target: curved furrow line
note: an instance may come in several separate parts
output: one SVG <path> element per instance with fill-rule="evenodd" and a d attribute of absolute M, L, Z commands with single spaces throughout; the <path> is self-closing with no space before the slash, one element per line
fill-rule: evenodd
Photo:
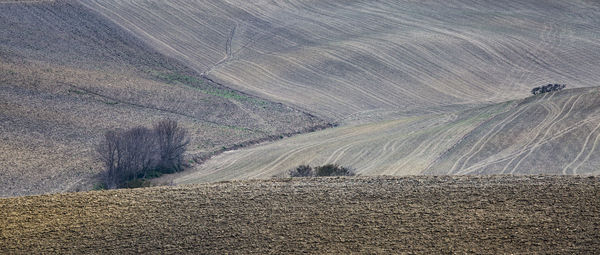
<path fill-rule="evenodd" d="M 571 96 L 563 105 L 560 111 L 560 114 L 556 116 L 555 120 L 552 120 L 552 124 L 546 128 L 545 127 L 546 132 L 541 136 L 540 140 L 528 150 L 528 153 L 518 161 L 514 168 L 510 172 L 511 174 L 515 172 L 523 161 L 531 155 L 541 144 L 540 142 L 544 140 L 544 138 L 548 136 L 554 126 L 569 116 L 574 107 L 577 103 L 582 97 L 582 95 L 577 96 Z M 576 98 L 570 107 L 568 111 L 565 112 L 565 108 L 573 98 Z M 502 172 L 503 172 L 507 169 L 505 168 Z"/>
<path fill-rule="evenodd" d="M 336 84 L 340 85 L 344 85 L 345 89 L 358 91 L 358 93 L 351 93 L 354 95 L 362 95 L 371 98 L 376 101 L 381 102 L 385 105 L 391 106 L 395 105 L 391 100 L 369 92 L 369 88 L 362 88 L 358 86 L 354 86 L 352 83 L 345 80 L 338 78 L 333 77 L 335 76 L 324 77 L 324 79 L 332 81 Z M 297 62 L 294 58 L 287 58 L 288 62 L 293 63 L 299 67 L 299 69 L 303 69 L 308 72 L 310 72 L 314 75 L 319 75 L 319 71 L 314 69 L 307 66 L 302 66 L 302 63 Z M 355 68 L 360 69 L 360 67 L 355 66 Z"/>
<path fill-rule="evenodd" d="M 574 130 L 590 122 L 600 120 L 600 116 L 599 118 L 588 119 L 580 121 L 574 124 L 555 133 L 550 137 L 540 143 L 540 146 L 560 138 L 565 135 Z M 499 163 L 510 159 L 515 156 L 515 153 L 513 152 L 490 161 L 482 161 L 477 164 L 470 167 L 461 172 L 460 174 L 469 174 L 474 172 L 478 169 L 480 169 L 488 165 Z M 523 148 L 526 149 L 531 149 L 529 148 Z"/>
<path fill-rule="evenodd" d="M 474 144 L 468 152 L 464 154 L 458 159 L 456 161 L 451 169 L 450 168 L 449 174 L 454 172 L 454 171 L 458 170 L 457 167 L 461 162 L 463 158 L 467 157 L 462 163 L 460 169 L 464 168 L 470 159 L 476 154 L 481 151 L 486 142 L 497 134 L 509 123 L 518 117 L 522 113 L 526 111 L 529 107 L 523 107 L 515 111 L 510 114 L 491 128 L 485 135 Z"/>
<path fill-rule="evenodd" d="M 446 30 L 448 31 L 438 30 L 438 32 L 446 34 L 451 35 L 469 42 L 473 41 L 470 39 L 472 38 L 468 38 L 458 33 L 453 32 L 449 32 L 452 30 L 448 29 Z M 523 80 L 523 76 L 524 76 L 526 72 L 524 72 L 520 71 L 520 78 L 516 80 Z M 513 82 L 510 83 L 509 86 L 514 86 L 515 83 L 513 79 Z M 510 62 L 509 58 L 506 58 L 508 63 L 511 63 Z M 422 20 L 420 21 L 416 21 L 418 22 L 422 22 Z M 541 43 L 537 44 L 539 45 L 543 44 Z M 520 66 L 519 69 L 520 70 L 521 70 Z"/>
<path fill-rule="evenodd" d="M 255 174 L 260 174 L 266 172 L 270 172 L 278 167 L 281 163 L 282 162 L 284 162 L 294 156 L 300 152 L 316 147 L 319 144 L 314 143 L 306 145 L 302 146 L 301 146 L 295 149 L 293 149 L 283 154 L 274 160 L 260 168 L 252 172 Z"/>
<path fill-rule="evenodd" d="M 567 174 L 569 167 L 576 163 L 583 154 L 585 151 L 590 139 L 595 132 L 600 129 L 600 122 L 586 137 L 583 144 L 581 149 L 577 155 L 576 155 L 575 159 L 568 164 L 567 165 L 563 170 L 563 174 Z M 576 168 L 572 169 L 572 174 L 576 174 Z M 594 147 L 593 146 L 590 150 L 590 154 L 592 150 L 593 152 Z M 593 145 L 597 144 L 596 143 L 596 140 L 595 140 Z M 580 164 L 580 166 L 583 162 L 583 160 Z"/>
<path fill-rule="evenodd" d="M 257 168 L 251 171 L 253 173 L 245 177 L 254 177 L 265 176 L 266 173 L 273 173 L 280 172 L 284 165 L 294 161 L 294 158 L 303 158 L 306 163 L 317 160 L 316 156 L 322 159 L 318 162 L 325 163 L 335 162 L 345 164 L 342 159 L 346 157 L 355 158 L 352 154 L 345 153 L 349 149 L 362 148 L 357 153 L 372 153 L 379 150 L 377 144 L 381 144 L 379 140 L 385 139 L 385 137 L 371 137 L 370 133 L 388 129 L 396 125 L 397 121 L 393 121 L 386 124 L 374 126 L 375 130 L 368 125 L 363 126 L 357 130 L 343 135 L 330 138 L 324 140 L 312 141 L 307 145 L 290 150 L 286 149 L 282 156 L 274 160 L 270 160 L 268 166 L 261 168 Z M 332 161 L 324 161 L 323 154 L 331 155 L 326 151 L 337 148 L 337 144 L 347 143 L 347 141 L 352 141 L 350 145 L 345 146 L 341 151 L 337 151 L 338 156 Z M 361 160 L 361 165 L 366 166 L 375 165 L 379 162 L 383 161 L 380 154 L 370 156 L 368 160 Z M 314 154 L 313 158 L 305 158 L 310 154 Z M 318 151 L 320 151 L 320 154 L 308 153 Z M 365 171 L 366 167 L 361 167 L 361 171 Z M 362 144 L 365 146 L 360 146 Z"/>
<path fill-rule="evenodd" d="M 518 152 L 520 148 L 529 148 L 538 141 L 538 137 L 542 140 L 544 136 L 539 137 L 545 129 L 547 132 L 548 127 L 552 125 L 554 120 L 559 117 L 561 112 L 557 108 L 554 103 L 548 101 L 541 104 L 541 106 L 545 109 L 547 113 L 545 114 L 544 119 L 529 131 L 528 133 L 533 134 L 533 136 L 527 136 L 526 140 L 524 144 L 515 145 L 506 149 L 511 149 L 511 147 L 516 147 Z M 505 173 L 514 161 L 518 159 L 524 153 L 529 151 L 525 149 L 521 149 L 504 167 L 500 173 L 501 174 Z M 533 139 L 527 139 L 531 137 Z M 511 174 L 513 173 L 511 170 Z M 552 120 L 549 119 L 552 118 Z"/>
<path fill-rule="evenodd" d="M 512 148 L 516 148 L 519 150 L 510 152 L 509 154 L 502 157 L 499 160 L 491 161 L 493 163 L 498 163 L 507 160 L 511 160 L 500 173 L 504 173 L 509 165 L 517 159 L 520 154 L 530 151 L 531 148 L 545 144 L 544 140 L 542 135 L 540 142 L 534 145 L 532 145 L 539 135 L 541 131 L 545 126 L 552 124 L 553 123 L 547 121 L 551 114 L 550 110 L 549 113 L 545 115 L 544 120 L 537 125 L 532 131 L 537 132 L 537 134 L 533 136 L 535 138 L 530 140 L 525 144 L 514 144 L 504 150 L 510 150 L 512 146 Z M 463 170 L 457 172 L 456 174 L 464 174 L 472 172 L 476 169 L 490 164 L 487 159 L 476 163 L 465 169 L 463 165 Z M 500 132 L 504 127 L 504 126 L 498 130 L 496 134 Z M 483 144 L 480 150 L 481 150 L 486 146 Z M 554 134 L 562 134 L 562 131 Z M 540 131 L 534 131 L 539 129 Z M 498 157 L 498 154 L 494 155 Z"/>
<path fill-rule="evenodd" d="M 415 142 L 412 143 L 412 147 L 410 153 L 401 159 L 396 159 L 396 163 L 389 167 L 389 174 L 397 174 L 404 169 L 412 160 L 417 159 L 428 163 L 420 164 L 420 168 L 416 169 L 414 165 L 411 169 L 411 173 L 420 173 L 428 168 L 431 162 L 435 161 L 446 149 L 456 143 L 456 139 L 444 139 L 448 137 L 455 137 L 457 133 L 460 134 L 473 130 L 467 125 L 464 126 L 459 122 L 453 124 L 451 119 L 446 119 L 427 127 L 427 133 L 421 136 L 426 139 L 421 139 L 416 148 L 414 146 Z"/>
<path fill-rule="evenodd" d="M 512 87 L 513 85 L 519 81 L 525 80 L 528 78 L 525 78 L 533 73 L 531 72 L 523 71 L 519 71 L 519 78 L 517 79 L 513 79 L 510 83 Z M 547 37 L 549 37 L 547 35 L 551 33 L 553 29 L 547 25 L 543 26 L 545 27 L 541 34 L 542 34 L 542 38 Z M 535 49 L 537 50 L 545 48 L 544 44 L 545 42 L 548 46 L 550 44 L 548 39 L 546 39 L 536 45 Z M 463 167 L 466 165 L 470 158 L 469 158 L 464 162 Z M 449 173 L 453 172 L 455 168 L 456 164 L 452 168 Z M 475 155 L 477 153 L 472 153 L 471 157 Z M 456 161 L 457 164 L 462 158 Z M 481 149 L 480 150 L 484 147 L 483 146 L 479 148 Z"/>
<path fill-rule="evenodd" d="M 174 48 L 167 43 L 155 37 L 151 34 L 143 29 L 142 27 L 138 26 L 133 22 L 130 21 L 123 16 L 119 14 L 113 10 L 118 9 L 114 5 L 112 9 L 101 5 L 97 5 L 93 7 L 97 7 L 102 8 L 102 12 L 111 14 L 109 15 L 103 15 L 108 19 L 112 21 L 116 24 L 121 24 L 122 28 L 135 34 L 139 33 L 153 41 L 162 47 L 168 50 L 173 52 L 177 56 L 187 60 L 187 61 L 192 62 L 192 59 L 188 58 L 186 55 L 179 51 Z M 90 3 L 83 1 L 80 3 L 92 10 L 94 8 L 88 4 Z M 119 18 L 117 19 L 113 18 L 110 16 L 115 16 Z M 121 22 L 125 22 L 127 24 L 122 24 Z"/>
<path fill-rule="evenodd" d="M 293 81 L 280 79 L 277 75 L 273 74 L 267 69 L 260 66 L 254 63 L 243 60 L 239 60 L 236 62 L 246 63 L 245 70 L 257 70 L 253 72 L 256 77 L 263 77 L 268 76 L 274 84 L 277 84 L 277 89 L 272 88 L 252 87 L 249 82 L 244 86 L 265 97 L 273 99 L 277 101 L 288 102 L 296 106 L 307 105 L 297 101 L 304 99 L 302 95 L 311 96 L 305 99 L 309 102 L 319 101 L 323 102 L 327 101 L 329 104 L 342 106 L 349 111 L 358 111 L 362 109 L 341 99 L 329 96 L 329 93 L 318 88 L 311 88 L 312 91 L 318 93 L 305 93 L 309 85 L 300 83 L 289 83 Z M 241 77 L 238 75 L 227 75 L 223 74 L 219 76 L 229 82 L 243 82 L 254 77 L 249 76 Z M 289 97 L 282 97 L 276 93 L 271 92 L 274 90 L 279 90 L 279 89 L 288 91 L 288 93 L 292 93 L 298 95 L 296 99 Z M 312 106 L 306 106 L 310 108 L 305 108 L 299 107 L 302 109 L 310 109 L 309 111 L 314 112 L 315 110 Z"/>
<path fill-rule="evenodd" d="M 372 77 L 382 81 L 384 81 L 388 84 L 394 84 L 395 81 L 382 76 L 379 76 L 366 68 L 358 64 L 353 64 L 351 60 L 346 59 L 344 55 L 349 55 L 346 53 L 343 54 L 335 52 L 328 52 L 331 56 L 343 61 L 356 69 L 361 70 L 365 75 L 371 75 Z M 362 44 L 357 45 L 351 42 L 344 42 L 343 44 L 345 49 L 352 50 L 353 54 L 354 52 L 359 53 L 356 55 L 366 55 L 371 54 L 372 57 L 377 57 L 377 62 L 384 62 L 380 55 L 376 54 L 375 55 L 373 51 L 369 51 L 364 48 Z M 408 96 L 413 99 L 420 99 L 423 101 L 429 101 L 421 95 L 401 86 L 397 86 L 392 89 L 398 90 L 403 94 L 398 94 L 392 91 L 386 91 L 391 93 L 391 98 L 401 98 L 400 95 Z M 387 105 L 395 106 L 398 105 L 388 100 L 386 100 Z M 374 91 L 370 93 L 379 93 L 379 91 Z M 394 65 L 387 64 L 392 67 Z"/>
<path fill-rule="evenodd" d="M 600 132 L 596 137 L 593 144 L 586 157 L 574 168 L 573 169 L 573 174 L 577 174 L 577 170 L 586 162 L 590 159 L 593 153 L 597 147 L 598 143 L 600 140 Z M 599 127 L 595 128 L 598 129 L 598 128 Z M 600 124 L 599 125 L 600 127 Z"/>
<path fill-rule="evenodd" d="M 243 159 L 242 157 L 230 157 L 230 158 L 220 162 L 222 162 L 222 167 L 220 168 L 228 168 L 233 166 L 238 162 Z M 256 154 L 257 151 L 253 150 L 252 151 L 248 151 L 244 153 L 244 158 L 248 158 L 252 158 L 254 154 Z"/>
<path fill-rule="evenodd" d="M 325 164 L 334 163 L 338 161 L 340 157 L 342 157 L 347 150 L 357 144 L 362 143 L 362 141 L 355 141 L 357 142 L 350 143 L 346 145 L 340 147 L 331 153 L 331 155 L 325 160 Z"/>
<path fill-rule="evenodd" d="M 323 140 L 315 141 L 311 141 L 305 145 L 299 147 L 288 152 L 272 161 L 268 164 L 254 172 L 260 173 L 265 172 L 271 172 L 276 169 L 283 162 L 284 162 L 290 158 L 303 151 L 319 146 L 323 144 L 335 144 L 336 141 L 343 141 L 348 139 L 348 138 L 360 136 L 363 132 L 364 133 L 368 131 L 360 130 L 357 132 L 350 132 L 346 134 L 340 136 L 328 138 Z"/>

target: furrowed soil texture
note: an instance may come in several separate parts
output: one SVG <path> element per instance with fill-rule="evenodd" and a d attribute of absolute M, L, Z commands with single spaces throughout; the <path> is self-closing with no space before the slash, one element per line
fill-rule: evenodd
<path fill-rule="evenodd" d="M 141 253 L 169 254 L 188 253 L 228 254 L 233 253 L 354 253 L 399 253 L 403 252 L 432 253 L 592 253 L 600 250 L 600 178 L 571 176 L 467 176 L 428 177 L 380 177 L 285 179 L 254 181 L 240 181 L 171 187 L 48 195 L 0 199 L 0 253 Z"/>

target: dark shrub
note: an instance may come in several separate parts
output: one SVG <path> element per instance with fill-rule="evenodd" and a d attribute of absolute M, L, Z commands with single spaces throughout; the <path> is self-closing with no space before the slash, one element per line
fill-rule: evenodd
<path fill-rule="evenodd" d="M 559 91 L 565 88 L 567 86 L 564 84 L 546 84 L 548 85 L 536 87 L 531 90 L 531 93 L 534 95 L 555 91 Z"/>
<path fill-rule="evenodd" d="M 307 177 L 314 176 L 314 173 L 312 168 L 308 165 L 301 165 L 291 170 L 290 171 L 290 176 L 293 177 Z"/>
<path fill-rule="evenodd" d="M 354 176 L 355 174 L 353 170 L 349 168 L 338 166 L 340 165 L 334 164 L 328 164 L 323 166 L 315 167 L 315 175 L 318 176 Z"/>

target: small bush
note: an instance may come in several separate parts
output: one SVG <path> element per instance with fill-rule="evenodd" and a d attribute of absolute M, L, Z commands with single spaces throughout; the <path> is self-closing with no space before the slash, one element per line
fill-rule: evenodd
<path fill-rule="evenodd" d="M 93 190 L 97 191 L 102 190 L 106 190 L 106 187 L 104 183 L 98 183 L 94 185 L 92 189 Z"/>
<path fill-rule="evenodd" d="M 555 91 L 559 91 L 565 88 L 567 86 L 564 84 L 546 84 L 548 85 L 536 87 L 531 90 L 531 93 L 534 95 L 550 92 Z"/>
<path fill-rule="evenodd" d="M 309 177 L 314 176 L 313 168 L 308 165 L 301 165 L 291 170 L 290 171 L 290 176 L 293 177 Z"/>
<path fill-rule="evenodd" d="M 320 166 L 313 168 L 308 165 L 301 165 L 289 171 L 290 177 L 304 177 L 319 176 L 317 177 L 324 176 L 354 176 L 355 172 L 350 168 L 340 166 L 336 164 L 329 164 Z"/>
<path fill-rule="evenodd" d="M 328 164 L 323 166 L 315 167 L 315 175 L 318 176 L 354 176 L 355 174 L 353 170 L 349 168 L 343 167 L 336 164 Z"/>

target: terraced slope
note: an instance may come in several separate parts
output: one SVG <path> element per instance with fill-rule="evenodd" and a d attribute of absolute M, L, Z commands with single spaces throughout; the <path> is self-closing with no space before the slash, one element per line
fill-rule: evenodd
<path fill-rule="evenodd" d="M 335 163 L 355 168 L 362 175 L 470 174 L 600 174 L 600 143 L 600 88 L 582 88 L 544 94 L 452 114 L 432 114 L 366 124 L 344 126 L 289 138 L 269 144 L 225 153 L 210 160 L 196 169 L 175 179 L 175 183 L 191 183 L 235 179 L 267 178 L 286 175 L 286 171 L 301 164 L 320 165 L 328 163 Z"/>
<path fill-rule="evenodd" d="M 169 118 L 177 120 L 190 131 L 193 140 L 190 146 L 190 159 L 201 159 L 214 152 L 239 145 L 312 129 L 325 123 L 311 115 L 278 103 L 274 103 L 229 89 L 201 77 L 198 73 L 176 60 L 162 55 L 110 21 L 73 1 L 10 2 L 2 1 L 0 5 L 0 101 L 0 196 L 8 196 L 74 190 L 89 183 L 101 169 L 93 150 L 105 130 L 116 128 L 124 128 L 140 125 L 148 126 L 160 119 Z"/>
<path fill-rule="evenodd" d="M 505 101 L 525 97 L 532 87 L 550 82 L 568 83 L 572 88 L 596 86 L 600 76 L 600 17 L 600 5 L 594 1 L 512 1 L 508 0 L 470 1 L 386 1 L 356 0 L 310 1 L 306 0 L 276 1 L 215 0 L 203 1 L 174 0 L 166 1 L 91 0 L 82 2 L 135 34 L 162 53 L 181 60 L 212 78 L 242 91 L 298 106 L 320 116 L 338 120 L 354 113 L 417 108 L 458 104 Z"/>
<path fill-rule="evenodd" d="M 172 187 L 63 194 L 0 199 L 0 254 L 71 253 L 110 253 L 193 254 L 304 253 L 382 253 L 459 253 L 514 254 L 547 252 L 573 254 L 595 253 L 600 247 L 600 179 L 571 176 L 554 177 L 544 176 L 515 177 L 501 176 L 465 177 L 374 177 L 305 179 L 232 182 Z"/>

